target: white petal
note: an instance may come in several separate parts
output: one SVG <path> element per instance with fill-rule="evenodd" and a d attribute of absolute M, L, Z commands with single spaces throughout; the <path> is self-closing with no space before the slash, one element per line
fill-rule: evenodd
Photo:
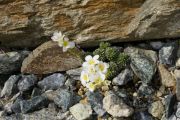
<path fill-rule="evenodd" d="M 75 47 L 75 43 L 74 42 L 70 42 L 69 44 L 70 48 L 74 48 Z"/>
<path fill-rule="evenodd" d="M 85 57 L 85 60 L 88 61 L 92 59 L 92 57 L 93 56 L 89 55 Z"/>
<path fill-rule="evenodd" d="M 65 47 L 63 47 L 63 52 L 66 52 L 68 49 Z"/>
<path fill-rule="evenodd" d="M 99 59 L 99 55 L 95 55 L 93 58 L 93 59 L 97 59 L 95 60 Z"/>
<path fill-rule="evenodd" d="M 85 62 L 81 65 L 84 67 L 88 67 L 88 63 L 86 62 Z"/>
<path fill-rule="evenodd" d="M 64 34 L 64 41 L 69 41 L 69 38 L 67 36 L 66 38 Z"/>

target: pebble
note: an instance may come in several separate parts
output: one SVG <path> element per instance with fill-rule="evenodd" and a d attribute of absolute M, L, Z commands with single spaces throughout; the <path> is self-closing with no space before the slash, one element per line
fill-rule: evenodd
<path fill-rule="evenodd" d="M 150 42 L 151 47 L 156 50 L 162 49 L 160 48 L 163 47 L 164 43 L 160 41 L 153 41 L 155 42 Z"/>
<path fill-rule="evenodd" d="M 122 99 L 119 98 L 119 97 L 112 93 L 108 93 L 110 94 L 106 94 L 108 95 L 104 97 L 103 102 L 103 107 L 108 113 L 114 117 L 127 117 L 131 116 L 134 112 L 133 108 L 130 107 L 124 103 Z"/>
<path fill-rule="evenodd" d="M 162 102 L 160 101 L 156 101 L 152 103 L 148 109 L 148 112 L 153 116 L 156 118 L 162 119 L 161 118 L 164 112 L 164 107 Z"/>
<path fill-rule="evenodd" d="M 144 111 L 139 111 L 141 112 L 136 112 L 134 115 L 134 119 L 132 120 L 155 120 L 148 112 Z"/>
<path fill-rule="evenodd" d="M 176 97 L 179 102 L 180 102 L 180 70 L 177 70 L 177 68 L 174 72 L 174 73 L 176 80 Z"/>
<path fill-rule="evenodd" d="M 85 104 L 79 103 L 75 105 L 70 108 L 70 111 L 73 116 L 78 120 L 81 120 L 90 119 L 92 115 L 92 111 L 93 112 L 90 105 L 89 104 Z"/>
<path fill-rule="evenodd" d="M 75 80 L 80 80 L 80 76 L 82 71 L 82 67 L 74 69 L 73 69 L 66 71 L 67 76 L 68 75 Z"/>
<path fill-rule="evenodd" d="M 18 87 L 19 91 L 23 91 L 22 92 L 30 90 L 35 84 L 37 81 L 37 77 L 34 75 L 22 75 L 18 83 Z"/>
<path fill-rule="evenodd" d="M 165 105 L 164 103 L 165 107 L 165 115 L 167 119 L 173 114 L 174 110 L 174 104 L 176 103 L 176 99 L 175 95 L 171 94 L 167 95 L 166 94 L 164 101 Z"/>
<path fill-rule="evenodd" d="M 63 74 L 59 73 L 55 73 L 51 75 L 46 77 L 41 81 L 38 82 L 38 86 L 44 91 L 49 90 L 56 90 L 64 85 L 65 81 L 65 78 Z"/>

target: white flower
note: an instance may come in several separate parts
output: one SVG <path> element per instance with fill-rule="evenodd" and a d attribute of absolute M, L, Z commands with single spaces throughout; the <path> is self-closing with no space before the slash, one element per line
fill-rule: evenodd
<path fill-rule="evenodd" d="M 96 85 L 92 83 L 88 83 L 86 86 L 89 90 L 89 91 L 93 92 L 96 88 Z"/>
<path fill-rule="evenodd" d="M 53 41 L 58 42 L 62 42 L 65 36 L 65 35 L 62 34 L 62 32 L 55 32 L 51 38 Z"/>
<path fill-rule="evenodd" d="M 109 67 L 109 64 L 108 64 L 104 62 L 100 61 L 96 66 L 96 70 L 101 72 L 105 74 L 106 74 Z"/>
<path fill-rule="evenodd" d="M 63 36 L 62 32 L 55 32 L 51 38 L 53 41 L 58 42 L 58 45 L 61 47 L 63 47 L 63 52 L 65 52 L 70 48 L 74 48 L 75 47 L 75 43 L 74 42 L 70 42 L 68 38 L 64 35 Z"/>
<path fill-rule="evenodd" d="M 99 63 L 99 59 L 98 61 L 99 55 L 95 55 L 93 58 L 91 55 L 89 55 L 85 57 L 86 62 L 83 63 L 83 67 L 93 66 L 94 65 Z"/>
<path fill-rule="evenodd" d="M 85 87 L 87 83 L 88 81 L 89 83 L 89 77 L 88 72 L 87 74 L 84 70 L 83 72 L 82 70 L 80 78 L 81 82 Z"/>

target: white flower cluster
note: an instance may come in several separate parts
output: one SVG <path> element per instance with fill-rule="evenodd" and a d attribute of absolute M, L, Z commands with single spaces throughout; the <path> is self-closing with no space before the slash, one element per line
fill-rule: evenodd
<path fill-rule="evenodd" d="M 106 63 L 98 60 L 99 59 L 99 55 L 96 55 L 93 57 L 89 55 L 85 57 L 85 60 L 87 60 L 83 63 L 82 68 L 83 68 L 81 74 L 80 78 L 82 85 L 86 87 L 91 91 L 93 92 L 96 88 L 103 87 L 101 86 L 105 84 L 109 81 L 106 80 L 106 74 L 109 67 L 109 64 Z"/>
<path fill-rule="evenodd" d="M 58 45 L 61 47 L 63 47 L 63 52 L 65 52 L 70 48 L 74 48 L 75 47 L 75 43 L 74 42 L 70 42 L 68 37 L 67 37 L 63 34 L 61 33 L 63 32 L 55 32 L 51 38 L 53 41 L 58 42 Z"/>

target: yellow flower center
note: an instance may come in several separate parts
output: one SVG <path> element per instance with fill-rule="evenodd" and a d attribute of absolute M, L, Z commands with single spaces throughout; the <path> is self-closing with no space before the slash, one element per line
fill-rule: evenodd
<path fill-rule="evenodd" d="M 68 46 L 69 42 L 68 41 L 64 41 L 63 44 L 63 46 L 66 46 L 64 47 Z"/>
<path fill-rule="evenodd" d="M 89 60 L 88 64 L 89 63 L 91 65 L 95 64 L 95 62 L 93 59 Z"/>
<path fill-rule="evenodd" d="M 99 67 L 100 71 L 103 71 L 105 67 L 103 64 L 99 64 Z"/>
<path fill-rule="evenodd" d="M 88 81 L 88 75 L 83 75 L 83 79 L 86 81 Z"/>

